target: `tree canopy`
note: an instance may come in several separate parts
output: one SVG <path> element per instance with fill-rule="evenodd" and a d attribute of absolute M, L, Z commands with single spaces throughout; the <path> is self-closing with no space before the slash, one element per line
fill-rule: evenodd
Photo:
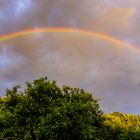
<path fill-rule="evenodd" d="M 99 107 L 98 100 L 94 99 L 91 94 L 83 90 L 78 88 L 74 88 L 67 86 L 59 87 L 55 81 L 50 81 L 46 78 L 41 78 L 30 82 L 26 82 L 26 88 L 22 91 L 19 86 L 12 87 L 14 88 L 6 91 L 6 95 L 0 99 L 0 134 L 2 138 L 21 139 L 30 139 L 37 140 L 35 139 L 44 140 L 70 140 L 74 139 L 85 140 L 93 139 L 97 137 L 97 129 L 101 124 L 101 118 L 102 112 Z"/>
<path fill-rule="evenodd" d="M 91 93 L 87 92 L 82 89 L 77 88 L 73 88 L 69 86 L 58 86 L 55 81 L 51 81 L 46 78 L 41 78 L 30 82 L 26 82 L 26 86 L 24 90 L 20 86 L 16 86 L 11 89 L 7 89 L 5 96 L 0 98 L 0 139 L 11 140 L 76 140 L 136 140 L 140 140 L 140 116 L 136 115 L 128 114 L 124 114 L 117 112 L 110 114 L 104 114 L 101 110 L 97 99 L 95 99 Z"/>

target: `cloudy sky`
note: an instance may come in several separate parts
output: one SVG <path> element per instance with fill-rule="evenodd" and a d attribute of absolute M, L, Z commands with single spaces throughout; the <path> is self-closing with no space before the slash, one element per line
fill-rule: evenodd
<path fill-rule="evenodd" d="M 93 93 L 96 98 L 100 99 L 101 106 L 104 112 L 109 112 L 118 111 L 126 113 L 135 113 L 140 114 L 139 106 L 140 92 L 140 36 L 140 0 L 57 0 L 0 0 L 0 36 L 9 34 L 30 29 L 47 28 L 53 27 L 57 28 L 61 27 L 85 30 L 114 38 L 121 41 L 122 43 L 113 42 L 109 40 L 97 36 L 78 33 L 68 32 L 67 33 L 61 32 L 43 33 L 35 33 L 31 35 L 27 35 L 13 38 L 2 41 L 0 37 L 0 95 L 4 95 L 5 88 L 10 88 L 16 84 L 22 84 L 26 81 L 31 81 L 42 76 L 46 76 L 52 80 L 56 80 L 60 85 L 65 84 L 82 88 Z"/>

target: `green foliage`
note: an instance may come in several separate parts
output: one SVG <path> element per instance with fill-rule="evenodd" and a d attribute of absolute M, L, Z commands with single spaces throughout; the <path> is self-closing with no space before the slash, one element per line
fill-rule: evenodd
<path fill-rule="evenodd" d="M 110 114 L 103 114 L 99 107 L 98 100 L 94 99 L 91 94 L 81 89 L 66 86 L 60 87 L 57 85 L 55 81 L 50 81 L 45 78 L 42 78 L 35 80 L 31 83 L 27 81 L 25 90 L 21 90 L 19 86 L 15 86 L 12 90 L 7 90 L 5 96 L 0 98 L 0 139 L 3 138 L 15 140 L 71 140 L 75 139 L 80 140 L 140 140 L 140 116 L 129 114 L 124 114 L 117 112 Z"/>
<path fill-rule="evenodd" d="M 109 140 L 107 139 L 112 140 L 139 140 L 140 138 L 140 116 L 129 114 L 124 114 L 117 112 L 115 112 L 111 114 L 106 114 L 102 115 L 104 121 L 103 121 L 100 135 L 102 139 L 103 137 L 104 139 L 105 140 Z"/>
<path fill-rule="evenodd" d="M 97 134 L 102 122 L 102 117 L 101 119 L 102 112 L 99 108 L 99 105 L 97 100 L 93 98 L 91 94 L 81 89 L 73 88 L 66 86 L 64 86 L 61 88 L 56 85 L 55 81 L 50 81 L 45 78 L 41 78 L 36 80 L 32 83 L 28 82 L 26 84 L 27 88 L 23 91 L 21 91 L 19 86 L 13 87 L 13 89 L 6 92 L 6 96 L 0 99 L 0 136 L 4 138 L 10 137 L 12 139 L 31 139 L 35 140 L 37 139 L 44 140 L 48 139 L 49 140 L 68 140 L 75 139 L 84 140 L 97 139 L 98 135 Z"/>

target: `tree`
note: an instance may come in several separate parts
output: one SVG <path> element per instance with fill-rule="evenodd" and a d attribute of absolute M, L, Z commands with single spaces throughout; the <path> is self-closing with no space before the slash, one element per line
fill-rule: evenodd
<path fill-rule="evenodd" d="M 102 126 L 100 130 L 101 132 L 100 134 L 102 140 L 103 137 L 103 140 L 109 140 L 107 139 L 112 140 L 139 140 L 140 138 L 140 116 L 129 114 L 124 114 L 117 112 L 115 112 L 111 114 L 103 114 L 102 117 L 104 121 L 102 122 Z"/>
<path fill-rule="evenodd" d="M 46 78 L 42 78 L 35 80 L 31 83 L 26 81 L 26 88 L 22 91 L 19 86 L 15 86 L 12 90 L 7 90 L 5 97 L 0 99 L 0 113 L 1 111 L 0 119 L 1 127 L 0 132 L 1 137 L 10 137 L 13 139 L 18 139 L 47 140 L 45 139 L 52 140 L 69 140 L 73 139 L 86 140 L 92 140 L 97 139 L 98 135 L 97 134 L 99 129 L 101 125 L 102 117 L 101 118 L 102 112 L 99 107 L 98 100 L 94 99 L 92 95 L 84 90 L 67 86 L 59 87 L 55 81 L 50 81 Z"/>

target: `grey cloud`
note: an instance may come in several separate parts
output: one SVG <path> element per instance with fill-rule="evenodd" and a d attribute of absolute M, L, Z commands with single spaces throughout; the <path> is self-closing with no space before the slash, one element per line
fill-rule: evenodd
<path fill-rule="evenodd" d="M 126 47 L 122 48 L 117 47 L 117 44 L 113 44 L 93 37 L 89 37 L 82 35 L 74 35 L 70 33 L 52 33 L 50 34 L 44 34 L 28 36 L 23 37 L 12 40 L 1 42 L 1 49 L 3 45 L 9 46 L 7 50 L 8 55 L 6 56 L 13 61 L 9 64 L 7 64 L 6 70 L 0 72 L 1 81 L 6 80 L 12 79 L 15 83 L 19 83 L 36 78 L 40 76 L 47 76 L 51 79 L 58 81 L 60 85 L 66 84 L 83 88 L 90 91 L 94 93 L 97 97 L 102 99 L 101 102 L 104 107 L 105 111 L 119 110 L 124 111 L 125 106 L 132 108 L 137 102 L 132 106 L 130 104 L 133 100 L 130 98 L 133 94 L 137 96 L 139 92 L 139 80 L 140 68 L 138 64 L 139 62 L 139 53 L 133 52 Z M 125 99 L 127 101 L 124 106 Z"/>
<path fill-rule="evenodd" d="M 38 27 L 45 26 L 43 27 L 54 26 L 63 26 L 72 27 L 83 28 L 97 31 L 102 32 L 104 32 L 120 37 L 120 31 L 124 30 L 121 34 L 128 33 L 129 28 L 132 28 L 132 25 L 130 19 L 131 16 L 128 15 L 134 7 L 134 6 L 123 7 L 119 5 L 114 5 L 119 1 L 111 2 L 101 0 L 99 1 L 95 0 L 89 1 L 90 0 L 74 1 L 75 0 L 70 1 L 58 0 L 59 1 L 51 0 L 52 1 L 46 0 L 35 1 L 31 0 L 29 5 L 27 2 L 27 0 L 25 0 L 21 4 L 21 0 L 17 1 L 11 1 L 9 4 L 5 2 L 6 3 L 0 11 L 4 13 L 5 14 L 4 18 L 5 18 L 5 21 L 1 29 L 1 33 L 3 33 L 2 31 L 8 32 L 12 32 L 14 30 L 19 30 L 34 27 Z M 22 14 L 22 12 L 18 12 L 17 14 L 21 16 L 16 17 L 14 13 L 18 11 L 15 9 L 19 9 L 18 4 L 15 3 L 19 3 L 19 6 L 24 4 L 27 3 L 27 5 Z M 128 2 L 124 2 L 128 4 L 131 2 L 129 1 Z M 0 20 L 4 20 L 4 19 L 1 18 Z M 129 27 L 126 26 L 127 23 Z M 17 8 L 14 7 L 16 6 Z"/>
<path fill-rule="evenodd" d="M 139 85 L 140 65 L 139 67 L 140 54 L 129 49 L 124 44 L 123 48 L 115 47 L 118 45 L 93 37 L 89 37 L 81 35 L 74 35 L 70 33 L 53 33 L 49 34 L 35 34 L 0 42 L 0 93 L 8 86 L 9 87 L 17 83 L 23 85 L 23 81 L 32 80 L 41 76 L 47 76 L 51 79 L 58 81 L 61 84 L 66 84 L 83 88 L 92 92 L 99 98 L 102 98 L 101 103 L 104 110 L 108 112 L 113 111 L 127 111 L 131 113 L 133 110 L 137 110 L 136 106 L 139 106 L 138 100 L 139 94 Z M 133 43 L 137 46 L 139 46 L 139 10 L 140 4 L 139 0 L 131 0 L 123 2 L 122 0 L 70 0 L 72 1 L 64 0 L 11 0 L 10 2 L 7 0 L 0 0 L 0 34 L 4 34 L 20 30 L 32 28 L 55 26 L 59 27 L 60 26 L 80 28 L 112 35 L 113 36 Z"/>

